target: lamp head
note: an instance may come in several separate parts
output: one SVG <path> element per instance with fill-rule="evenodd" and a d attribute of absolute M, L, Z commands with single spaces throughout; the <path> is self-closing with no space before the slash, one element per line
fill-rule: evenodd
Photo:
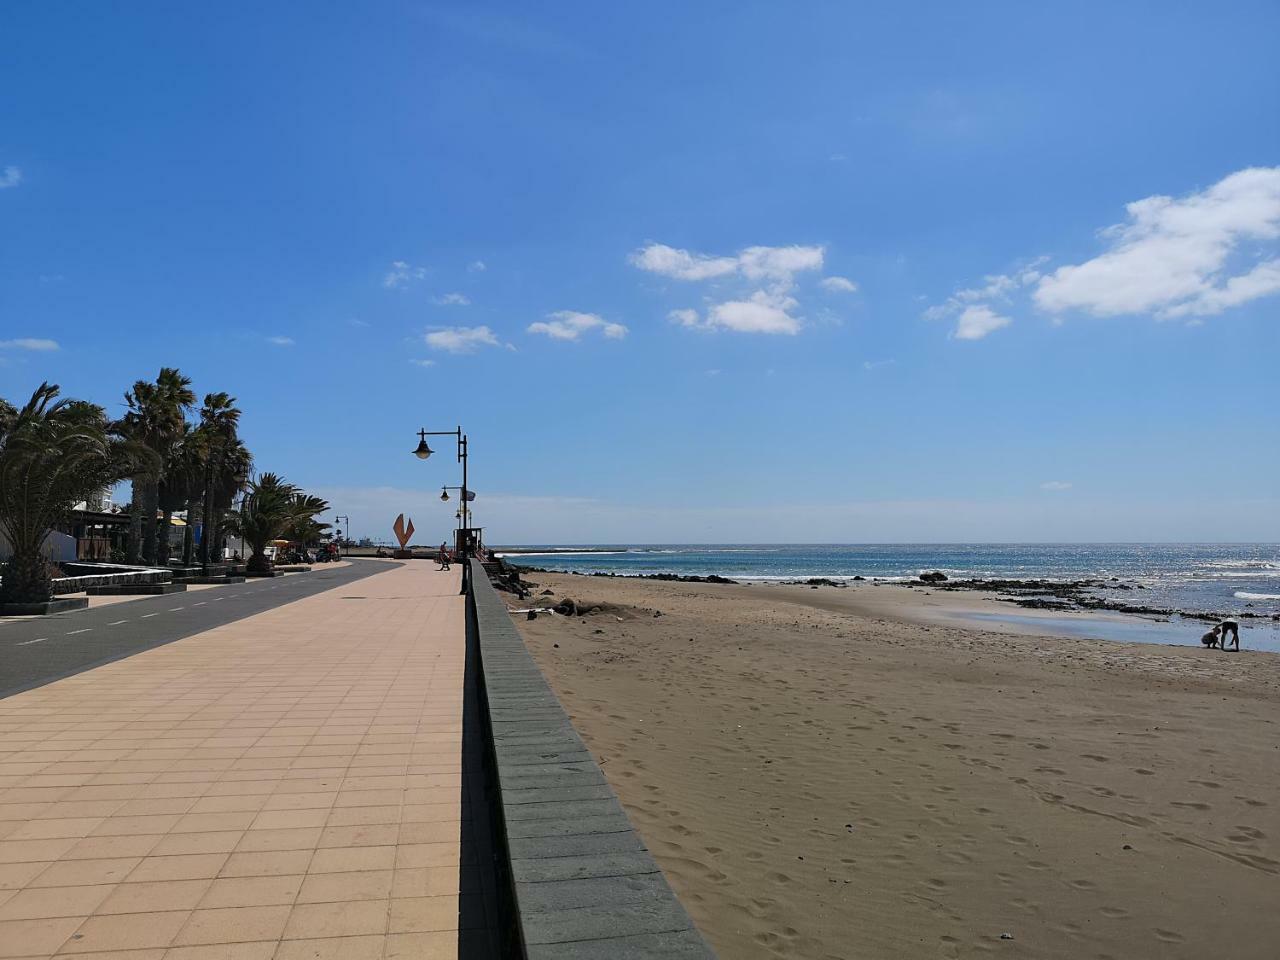
<path fill-rule="evenodd" d="M 448 494 L 447 489 L 442 489 L 440 500 L 443 502 L 447 502 L 450 498 Z"/>
<path fill-rule="evenodd" d="M 423 437 L 413 452 L 416 457 L 422 460 L 428 459 L 434 452 L 429 446 Z"/>

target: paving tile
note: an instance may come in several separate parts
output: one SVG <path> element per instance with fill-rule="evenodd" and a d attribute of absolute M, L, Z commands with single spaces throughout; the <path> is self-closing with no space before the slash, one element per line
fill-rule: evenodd
<path fill-rule="evenodd" d="M 392 870 L 370 870 L 307 875 L 297 896 L 297 903 L 319 903 L 390 898 L 394 875 Z"/>
<path fill-rule="evenodd" d="M 130 882 L 199 879 L 214 878 L 224 867 L 230 855 L 222 853 L 145 857 L 127 878 Z"/>
<path fill-rule="evenodd" d="M 0 908 L 0 921 L 90 916 L 114 888 L 110 885 L 87 885 L 62 887 L 31 887 L 17 892 L 7 899 Z"/>
<path fill-rule="evenodd" d="M 382 960 L 385 947 L 385 937 L 380 935 L 294 940 L 282 940 L 274 956 L 274 960 Z"/>
<path fill-rule="evenodd" d="M 373 847 L 349 847 L 324 849 L 315 851 L 310 866 L 310 873 L 325 873 L 392 869 L 396 864 L 397 847 L 393 846 L 375 846 Z"/>
<path fill-rule="evenodd" d="M 229 853 L 235 849 L 244 835 L 242 831 L 220 831 L 218 832 L 170 834 L 161 839 L 151 851 L 150 856 L 167 856 L 185 854 Z"/>
<path fill-rule="evenodd" d="M 80 926 L 84 918 L 57 918 L 53 919 L 35 919 L 0 922 L 0 957 L 11 958 L 53 954 Z"/>
<path fill-rule="evenodd" d="M 123 881 L 142 860 L 138 857 L 91 860 L 65 861 L 44 865 L 45 869 L 29 881 L 29 885 L 36 888 L 81 885 L 113 884 Z"/>
<path fill-rule="evenodd" d="M 313 850 L 284 851 L 232 853 L 219 874 L 224 877 L 247 876 L 276 876 L 306 873 L 313 857 Z"/>
<path fill-rule="evenodd" d="M 239 943 L 199 945 L 172 947 L 164 955 L 164 960 L 271 960 L 278 946 L 275 940 Z"/>
<path fill-rule="evenodd" d="M 343 902 L 298 904 L 293 907 L 284 932 L 284 939 L 304 939 L 386 934 L 388 915 L 388 903 L 385 899 Z"/>
<path fill-rule="evenodd" d="M 97 909 L 98 915 L 152 912 L 195 909 L 213 881 L 210 877 L 202 879 L 131 882 L 123 883 L 114 888 Z"/>
<path fill-rule="evenodd" d="M 218 878 L 212 882 L 199 906 L 207 909 L 250 906 L 291 905 L 297 899 L 306 879 L 302 874 L 294 875 L 258 877 L 230 877 Z"/>
<path fill-rule="evenodd" d="M 451 866 L 397 869 L 394 873 L 392 889 L 392 896 L 396 898 L 431 897 L 435 896 L 454 895 L 460 892 L 459 869 Z"/>
<path fill-rule="evenodd" d="M 170 912 L 138 913 L 109 916 L 94 916 L 85 921 L 75 932 L 75 937 L 64 944 L 60 952 L 71 954 L 162 947 L 168 946 L 188 917 L 187 911 Z"/>
<path fill-rule="evenodd" d="M 251 830 L 243 834 L 236 848 L 237 852 L 254 852 L 284 850 L 315 849 L 319 840 L 322 828 L 318 827 L 309 828 L 256 830 Z"/>
<path fill-rule="evenodd" d="M 184 926 L 173 941 L 175 946 L 203 944 L 218 944 L 272 940 L 279 938 L 289 917 L 291 908 L 285 905 L 200 909 L 191 913 Z"/>
<path fill-rule="evenodd" d="M 459 923 L 459 897 L 455 895 L 396 899 L 391 901 L 390 917 L 388 933 L 412 933 L 442 931 L 457 931 Z"/>
<path fill-rule="evenodd" d="M 412 933 L 392 934 L 387 936 L 384 956 L 385 960 L 455 960 L 459 955 L 457 932 L 432 932 L 430 933 Z"/>

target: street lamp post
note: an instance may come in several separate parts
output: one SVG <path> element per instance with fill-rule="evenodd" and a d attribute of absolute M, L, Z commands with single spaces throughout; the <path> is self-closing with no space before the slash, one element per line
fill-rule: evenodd
<path fill-rule="evenodd" d="M 461 530 L 469 530 L 470 513 L 469 506 L 470 501 L 468 483 L 468 439 L 460 426 L 453 431 L 428 431 L 421 429 L 417 432 L 421 440 L 413 452 L 415 456 L 422 460 L 428 459 L 434 452 L 428 444 L 427 436 L 451 436 L 455 438 L 457 446 L 457 460 L 462 466 L 462 483 L 459 489 L 461 494 L 461 503 L 458 517 Z M 442 493 L 442 500 L 448 500 L 447 487 Z M 463 544 L 458 544 L 465 550 L 470 550 Z"/>
<path fill-rule="evenodd" d="M 341 537 L 339 545 L 339 558 L 341 557 L 342 539 L 349 543 L 350 539 L 349 528 L 349 516 L 335 516 L 334 521 L 336 526 L 341 521 L 345 521 L 347 529 L 345 537 Z M 341 535 L 341 528 L 339 528 L 339 532 Z"/>

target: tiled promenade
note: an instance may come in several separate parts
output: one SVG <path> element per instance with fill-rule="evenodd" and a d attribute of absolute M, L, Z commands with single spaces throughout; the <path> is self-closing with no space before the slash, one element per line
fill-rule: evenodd
<path fill-rule="evenodd" d="M 0 958 L 75 957 L 120 960 L 274 960 L 457 957 L 459 952 L 464 614 L 456 573 L 435 573 L 432 563 L 410 564 L 0 701 Z M 469 891 L 461 902 L 465 917 L 485 915 Z"/>

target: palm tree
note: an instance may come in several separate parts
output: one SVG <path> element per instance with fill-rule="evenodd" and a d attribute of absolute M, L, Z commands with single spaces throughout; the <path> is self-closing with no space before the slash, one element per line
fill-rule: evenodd
<path fill-rule="evenodd" d="M 322 534 L 330 528 L 331 524 L 319 522 L 315 518 L 329 509 L 328 502 L 318 497 L 299 492 L 294 495 L 291 506 L 296 519 L 287 526 L 284 532 L 284 536 L 305 546 L 318 542 Z"/>
<path fill-rule="evenodd" d="M 268 545 L 298 523 L 311 519 L 328 509 L 328 503 L 322 499 L 304 494 L 300 489 L 273 473 L 267 473 L 251 481 L 240 509 L 228 516 L 228 527 L 242 537 L 252 549 L 247 570 L 257 573 L 270 571 L 272 565 L 265 552 Z"/>
<path fill-rule="evenodd" d="M 210 529 L 212 537 L 210 543 L 218 547 L 223 541 L 225 516 L 245 489 L 252 471 L 252 457 L 242 441 L 237 438 L 228 445 L 221 459 L 218 471 L 214 476 L 212 489 L 214 512 Z"/>
<path fill-rule="evenodd" d="M 182 437 L 186 412 L 195 403 L 195 396 L 190 387 L 191 381 L 175 368 L 161 368 L 155 383 L 139 380 L 124 396 L 129 409 L 122 421 L 122 429 L 134 440 L 145 445 L 157 455 L 150 470 L 133 477 L 133 505 L 130 516 L 129 562 L 157 564 L 157 525 L 155 521 L 159 497 L 159 486 L 173 445 Z"/>
<path fill-rule="evenodd" d="M 156 469 L 154 453 L 120 435 L 101 407 L 75 399 L 58 399 L 59 386 L 42 383 L 21 411 L 0 399 L 0 524 L 13 552 L 3 569 L 0 602 L 39 602 L 51 598 L 50 568 L 41 550 L 53 525 L 65 519 L 75 504 L 127 477 Z"/>
<path fill-rule="evenodd" d="M 190 541 L 194 519 L 191 504 L 201 496 L 204 471 L 203 448 L 202 438 L 197 428 L 184 422 L 181 434 L 169 449 L 158 490 L 158 504 L 162 514 L 158 536 L 156 564 L 163 567 L 168 564 L 171 552 L 170 531 L 174 513 L 185 508 L 191 521 L 184 528 L 184 550 Z M 189 565 L 190 559 L 187 555 L 183 561 Z"/>
<path fill-rule="evenodd" d="M 200 429 L 203 433 L 208 452 L 205 462 L 205 471 L 203 489 L 203 513 L 200 558 L 205 569 L 214 558 L 213 552 L 216 509 L 217 480 L 226 478 L 226 456 L 237 436 L 237 430 L 241 411 L 235 405 L 235 399 L 224 392 L 207 394 L 202 408 Z"/>

